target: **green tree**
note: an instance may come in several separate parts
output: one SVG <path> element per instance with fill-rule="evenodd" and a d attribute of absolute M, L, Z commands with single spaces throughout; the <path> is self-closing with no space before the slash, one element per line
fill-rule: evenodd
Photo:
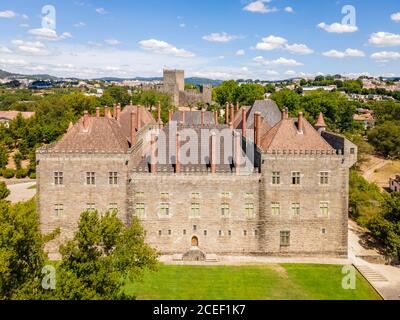
<path fill-rule="evenodd" d="M 400 156 L 400 126 L 398 122 L 392 121 L 387 121 L 382 124 L 377 126 L 368 133 L 368 138 L 370 143 L 374 146 L 376 151 L 387 157 L 398 159 Z"/>
<path fill-rule="evenodd" d="M 22 165 L 21 167 L 21 163 L 23 159 L 23 158 L 22 154 L 18 151 L 14 154 L 13 159 L 17 170 L 21 169 Z"/>
<path fill-rule="evenodd" d="M 237 93 L 238 85 L 236 81 L 232 80 L 228 81 L 224 81 L 221 85 L 214 88 L 213 91 L 213 100 L 217 102 L 221 106 L 225 105 L 226 102 L 233 103 L 237 101 Z"/>
<path fill-rule="evenodd" d="M 296 114 L 300 111 L 301 105 L 301 96 L 298 94 L 288 89 L 284 89 L 274 93 L 271 95 L 271 99 L 275 101 L 281 110 L 282 110 L 287 107 L 292 115 L 298 115 Z"/>
<path fill-rule="evenodd" d="M 8 197 L 10 193 L 10 190 L 9 190 L 4 182 L 0 182 L 0 200 L 2 200 Z"/>
<path fill-rule="evenodd" d="M 258 84 L 243 84 L 236 89 L 236 101 L 240 103 L 241 105 L 252 106 L 256 100 L 263 100 L 265 91 L 264 87 Z"/>
<path fill-rule="evenodd" d="M 5 147 L 0 145 L 0 169 L 5 168 L 8 162 L 8 153 Z"/>

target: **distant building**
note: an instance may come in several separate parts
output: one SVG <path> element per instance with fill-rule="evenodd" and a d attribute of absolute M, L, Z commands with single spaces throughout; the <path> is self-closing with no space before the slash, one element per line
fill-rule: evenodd
<path fill-rule="evenodd" d="M 361 113 L 360 111 L 361 114 L 357 114 L 353 115 L 353 120 L 357 122 L 362 122 L 364 125 L 365 130 L 369 129 L 374 128 L 376 120 L 375 119 L 375 118 L 370 110 L 362 109 Z"/>
<path fill-rule="evenodd" d="M 29 112 L 9 111 L 0 111 L 0 125 L 2 125 L 6 127 L 7 129 L 9 126 L 9 122 L 15 119 L 18 115 L 19 114 L 21 114 L 24 119 L 28 119 L 34 116 L 35 116 L 35 112 Z"/>
<path fill-rule="evenodd" d="M 304 93 L 305 92 L 315 91 L 317 90 L 332 91 L 337 89 L 337 86 L 335 85 L 331 85 L 329 86 L 317 86 L 305 87 L 307 86 L 302 87 Z"/>
<path fill-rule="evenodd" d="M 400 175 L 396 175 L 395 177 L 391 177 L 389 183 L 389 187 L 392 192 L 400 192 Z"/>
<path fill-rule="evenodd" d="M 171 95 L 172 97 L 172 101 L 175 106 L 180 108 L 185 107 L 194 107 L 198 104 L 211 104 L 212 100 L 212 85 L 208 84 L 204 84 L 201 88 L 199 93 L 197 90 L 185 90 L 184 70 L 164 70 L 164 79 L 163 84 L 160 89 L 160 91 Z"/>

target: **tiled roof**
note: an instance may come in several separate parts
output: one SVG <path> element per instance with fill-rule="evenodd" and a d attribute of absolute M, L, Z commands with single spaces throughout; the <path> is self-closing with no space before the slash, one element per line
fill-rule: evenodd
<path fill-rule="evenodd" d="M 185 124 L 187 125 L 191 125 L 196 126 L 201 125 L 201 111 L 178 111 L 173 113 L 172 121 L 176 121 L 179 123 L 182 119 L 182 112 L 186 113 L 185 114 Z M 213 112 L 207 111 L 206 110 L 204 117 L 204 124 L 207 125 L 213 125 L 215 124 L 214 120 L 214 116 Z"/>
<path fill-rule="evenodd" d="M 69 152 L 73 151 L 88 152 L 119 152 L 124 153 L 128 151 L 129 145 L 127 137 L 122 133 L 121 126 L 118 121 L 112 118 L 100 117 L 89 117 L 89 123 L 88 130 L 84 130 L 83 123 L 83 118 L 81 119 L 71 128 L 67 132 L 59 142 L 51 149 L 60 152 Z"/>
<path fill-rule="evenodd" d="M 15 119 L 18 115 L 19 114 L 21 114 L 24 119 L 27 119 L 32 117 L 35 116 L 35 112 L 29 112 L 11 111 L 0 111 L 0 118 L 11 120 Z"/>
<path fill-rule="evenodd" d="M 130 105 L 128 105 L 121 111 L 120 118 L 121 129 L 123 133 L 128 139 L 130 142 L 131 136 L 131 115 L 132 111 L 136 112 L 136 114 L 139 107 L 140 109 L 141 114 L 140 118 L 141 122 L 141 127 L 142 127 L 148 124 L 156 124 L 156 122 L 152 115 L 146 108 Z"/>
<path fill-rule="evenodd" d="M 265 151 L 270 151 L 277 150 L 281 151 L 285 150 L 300 151 L 310 150 L 327 151 L 334 151 L 334 150 L 325 139 L 323 139 L 320 135 L 307 120 L 303 119 L 303 131 L 301 134 L 298 129 L 298 119 L 283 119 L 269 131 L 262 135 L 261 142 L 261 149 Z"/>

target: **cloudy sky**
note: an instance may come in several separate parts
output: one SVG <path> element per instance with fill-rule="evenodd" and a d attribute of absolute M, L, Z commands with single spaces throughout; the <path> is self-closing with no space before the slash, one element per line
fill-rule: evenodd
<path fill-rule="evenodd" d="M 222 79 L 254 78 L 270 80 L 301 76 L 336 73 L 351 75 L 365 74 L 388 76 L 400 76 L 400 1 L 396 0 L 322 0 L 206 0 L 198 1 L 176 0 L 112 0 L 41 1 L 35 0 L 0 0 L 0 69 L 22 73 L 48 73 L 58 76 L 92 78 L 106 76 L 130 77 L 139 76 L 160 76 L 164 67 L 186 69 L 186 75 Z"/>

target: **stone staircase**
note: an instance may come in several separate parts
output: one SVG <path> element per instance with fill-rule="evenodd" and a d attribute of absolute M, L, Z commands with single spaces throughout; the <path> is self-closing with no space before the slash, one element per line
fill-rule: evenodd
<path fill-rule="evenodd" d="M 370 282 L 388 282 L 388 279 L 387 279 L 382 275 L 369 267 L 370 266 L 364 265 L 355 265 L 356 269 Z"/>

